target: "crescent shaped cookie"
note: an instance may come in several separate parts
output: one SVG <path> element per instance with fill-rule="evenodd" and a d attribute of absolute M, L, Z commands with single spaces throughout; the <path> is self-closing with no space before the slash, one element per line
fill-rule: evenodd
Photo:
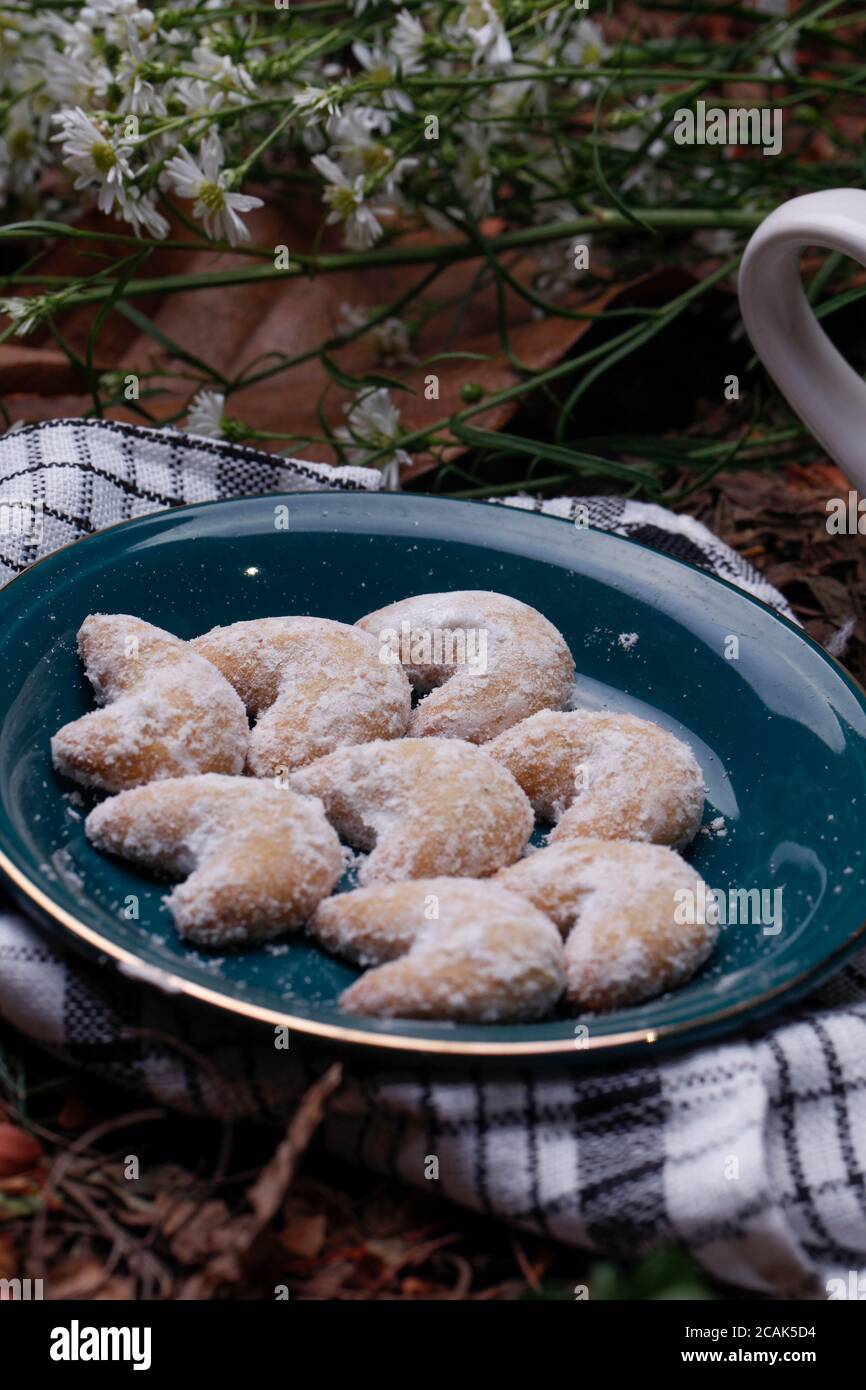
<path fill-rule="evenodd" d="M 469 590 L 420 595 L 394 603 L 361 618 L 356 625 L 376 637 L 385 656 L 402 663 L 414 690 L 423 696 L 411 714 L 409 735 L 459 738 L 481 744 L 541 709 L 564 707 L 574 683 L 574 663 L 564 638 L 542 614 L 518 600 L 496 592 Z"/>
<path fill-rule="evenodd" d="M 120 793 L 97 806 L 85 820 L 86 835 L 98 849 L 182 880 L 166 899 L 180 936 L 202 946 L 221 946 L 267 940 L 303 923 L 337 882 L 343 867 L 341 846 L 318 803 L 262 780 L 213 774 L 160 781 Z"/>
<path fill-rule="evenodd" d="M 177 637 L 134 616 L 95 614 L 86 619 L 78 632 L 78 649 L 98 704 L 104 706 L 62 727 L 51 740 L 52 759 L 58 771 L 84 785 L 115 792 L 155 780 L 195 773 L 240 773 L 244 765 L 249 733 L 244 707 L 231 686 L 213 666 Z"/>
<path fill-rule="evenodd" d="M 319 798 L 340 837 L 362 851 L 372 851 L 358 874 L 359 883 L 445 875 L 484 877 L 516 859 L 533 830 L 533 815 L 527 799 L 510 774 L 478 747 L 459 740 L 407 738 L 395 741 L 378 741 L 340 749 L 292 775 L 292 789 Z"/>
<path fill-rule="evenodd" d="M 436 878 L 396 884 L 382 884 L 339 895 L 320 905 L 310 925 L 321 943 L 352 959 L 376 965 L 341 994 L 340 1009 L 368 1016 L 483 1022 L 529 1020 L 541 1017 L 553 1008 L 563 991 L 563 950 L 559 933 L 551 921 L 522 898 L 492 884 L 465 878 Z"/>
<path fill-rule="evenodd" d="M 574 837 L 653 842 L 683 848 L 692 840 L 700 825 L 704 803 L 704 788 L 701 770 L 690 747 L 661 727 L 631 715 L 581 711 L 560 712 L 544 711 L 531 717 L 491 742 L 486 751 L 511 772 L 526 793 L 540 819 L 557 822 L 551 842 Z"/>
<path fill-rule="evenodd" d="M 672 849 L 654 844 L 574 839 L 542 849 L 497 874 L 494 883 L 522 896 L 556 923 L 565 938 L 566 996 L 570 1003 L 581 1010 L 599 1012 L 630 1005 L 684 984 L 705 962 L 714 948 L 719 928 L 714 924 L 700 921 L 701 876 Z"/>
<path fill-rule="evenodd" d="M 372 637 L 351 626 L 316 617 L 275 617 L 240 622 L 213 630 L 191 642 L 191 648 L 216 666 L 237 692 L 255 723 L 249 737 L 248 770 L 257 777 L 283 775 L 345 745 L 399 737 L 407 731 L 412 693 L 400 667 L 380 661 L 379 646 Z"/>

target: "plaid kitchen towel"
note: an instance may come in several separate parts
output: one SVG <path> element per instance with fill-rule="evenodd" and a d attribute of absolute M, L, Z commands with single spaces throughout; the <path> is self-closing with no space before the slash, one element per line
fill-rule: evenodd
<path fill-rule="evenodd" d="M 860 954 L 803 1008 L 747 1038 L 601 1072 L 451 1071 L 416 1065 L 402 1071 L 351 1061 L 326 1123 L 324 1139 L 331 1152 L 452 1200 L 557 1239 L 601 1252 L 632 1256 L 659 1245 L 684 1244 L 712 1272 L 732 1284 L 791 1297 L 827 1297 L 828 1281 L 866 1272 L 866 953 Z M 189 1113 L 280 1123 L 326 1062 L 305 1050 L 276 1051 L 271 1035 L 91 965 L 2 901 L 0 908 L 0 1016 L 40 1045 L 114 1082 Z M 0 572 L 8 578 L 60 544 L 114 522 L 181 503 L 270 491 L 377 488 L 381 478 L 368 470 L 327 468 L 191 437 L 100 422 L 66 421 L 21 428 L 0 439 L 0 501 L 42 502 L 42 538 L 4 536 Z M 513 504 L 573 518 L 584 504 L 591 524 L 636 538 L 720 574 L 787 613 L 783 598 L 698 522 L 656 508 L 609 497 L 540 502 L 520 498 Z M 438 1158 L 438 1178 L 430 1179 L 429 1156 Z"/>

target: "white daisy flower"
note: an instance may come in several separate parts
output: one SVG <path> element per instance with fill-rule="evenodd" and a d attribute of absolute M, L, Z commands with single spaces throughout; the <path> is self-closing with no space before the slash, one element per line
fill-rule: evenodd
<path fill-rule="evenodd" d="M 460 151 L 453 181 L 476 219 L 491 215 L 494 209 L 493 186 L 493 170 L 490 159 L 490 141 L 485 127 L 478 127 L 465 123 L 456 127 L 455 132 L 460 142 Z"/>
<path fill-rule="evenodd" d="M 61 112 L 53 118 L 63 127 L 52 139 L 61 142 L 64 166 L 77 175 L 73 186 L 78 191 L 98 184 L 99 190 L 97 202 L 100 210 L 109 213 L 119 199 L 125 181 L 135 177 L 128 159 L 137 142 L 122 135 L 119 128 L 113 131 L 97 124 L 80 108 Z"/>
<path fill-rule="evenodd" d="M 710 256 L 726 259 L 732 258 L 738 249 L 738 240 L 736 234 L 729 229 L 720 228 L 702 230 L 693 234 L 692 241 Z"/>
<path fill-rule="evenodd" d="M 630 105 L 621 107 L 611 115 L 606 133 L 610 146 L 628 151 L 636 151 L 642 147 L 651 124 L 657 119 L 658 110 L 651 98 L 641 93 Z M 624 192 L 636 190 L 648 200 L 671 196 L 671 177 L 659 163 L 669 147 L 666 140 L 658 136 L 652 140 L 639 163 L 623 181 L 622 188 Z M 671 129 L 672 122 L 668 121 L 666 129 Z"/>
<path fill-rule="evenodd" d="M 137 66 L 127 66 L 123 63 L 118 74 L 118 83 L 121 87 L 123 94 L 117 105 L 117 111 L 122 114 L 133 114 L 137 116 L 165 116 L 167 109 L 163 96 L 152 83 L 142 78 Z"/>
<path fill-rule="evenodd" d="M 388 316 L 369 330 L 369 338 L 372 344 L 378 361 L 384 366 L 390 368 L 417 364 L 417 358 L 411 349 L 409 327 L 397 316 Z"/>
<path fill-rule="evenodd" d="M 343 301 L 339 306 L 336 324 L 336 329 L 340 335 L 356 332 L 366 325 L 371 311 L 368 307 L 360 305 L 353 305 Z"/>
<path fill-rule="evenodd" d="M 90 0 L 81 8 L 80 15 L 83 22 L 92 27 L 106 28 L 112 21 L 122 17 L 131 15 L 138 7 L 137 0 Z"/>
<path fill-rule="evenodd" d="M 0 70 L 11 64 L 18 56 L 26 39 L 23 26 L 19 27 L 17 21 L 13 20 L 0 26 Z"/>
<path fill-rule="evenodd" d="M 563 49 L 562 60 L 564 65 L 580 68 L 595 68 L 603 64 L 612 51 L 610 47 L 605 41 L 603 31 L 598 23 L 589 19 L 579 20 Z M 574 87 L 575 94 L 579 97 L 584 98 L 590 95 L 594 88 L 593 80 L 577 81 Z"/>
<path fill-rule="evenodd" d="M 375 244 L 384 233 L 378 217 L 389 215 L 390 210 L 382 207 L 371 207 L 365 204 L 364 177 L 361 173 L 353 179 L 337 164 L 326 155 L 316 155 L 311 162 L 328 182 L 323 194 L 323 200 L 331 210 L 326 220 L 328 224 L 342 223 L 344 227 L 345 243 L 352 250 L 366 250 Z"/>
<path fill-rule="evenodd" d="M 118 201 L 119 210 L 124 220 L 131 224 L 137 235 L 142 229 L 156 239 L 163 239 L 171 228 L 169 223 L 156 206 L 155 194 L 143 192 L 135 183 L 122 191 Z"/>
<path fill-rule="evenodd" d="M 0 139 L 0 165 L 3 171 L 0 175 L 0 182 L 14 193 L 21 194 L 33 188 L 49 153 L 40 140 L 29 104 L 20 102 L 8 112 L 5 137 Z"/>
<path fill-rule="evenodd" d="M 399 72 L 400 64 L 397 58 L 379 45 L 372 48 L 359 40 L 352 45 L 352 51 L 356 59 L 379 89 L 378 93 L 385 107 L 408 114 L 414 110 L 414 105 L 408 94 L 399 87 Z M 403 73 L 409 71 L 403 66 Z"/>
<path fill-rule="evenodd" d="M 224 238 L 234 245 L 249 239 L 250 233 L 240 215 L 263 205 L 263 201 L 256 197 L 231 191 L 229 172 L 223 169 L 223 151 L 219 137 L 212 133 L 200 143 L 198 164 L 183 147 L 165 165 L 165 175 L 170 185 L 182 198 L 194 201 L 193 215 L 201 220 L 208 235 L 214 238 Z"/>
<path fill-rule="evenodd" d="M 103 61 L 82 54 L 71 46 L 52 53 L 45 70 L 46 86 L 55 107 L 78 107 L 95 110 L 104 104 L 112 81 L 111 72 Z"/>
<path fill-rule="evenodd" d="M 9 317 L 14 325 L 15 336 L 23 336 L 34 330 L 48 314 L 52 307 L 49 296 L 36 295 L 26 298 L 0 298 L 0 313 Z"/>
<path fill-rule="evenodd" d="M 409 328 L 401 319 L 395 316 L 389 316 L 368 329 L 365 334 L 365 340 L 371 347 L 379 364 L 391 368 L 416 364 L 417 360 L 411 349 Z M 340 305 L 336 327 L 340 334 L 356 333 L 364 329 L 375 312 L 374 308 L 344 303 Z"/>
<path fill-rule="evenodd" d="M 375 465 L 381 468 L 385 487 L 391 490 L 399 489 L 399 469 L 411 463 L 411 456 L 395 444 L 400 436 L 400 412 L 394 405 L 386 388 L 371 390 L 362 388 L 355 401 L 343 407 L 348 424 L 335 430 L 336 437 L 354 446 L 347 450 L 351 463 L 363 466 L 369 456 L 383 449 L 389 449 L 389 454 Z"/>
<path fill-rule="evenodd" d="M 359 170 L 364 164 L 364 154 L 375 142 L 377 135 L 387 136 L 391 127 L 391 117 L 385 112 L 369 106 L 354 104 L 328 119 L 327 128 L 329 142 L 332 148 L 339 151 L 344 164 L 352 158 L 357 159 Z"/>
<path fill-rule="evenodd" d="M 588 254 L 592 245 L 592 238 L 587 232 L 577 236 L 546 242 L 533 249 L 533 254 L 538 266 L 538 271 L 534 282 L 536 287 L 550 298 L 555 298 L 569 291 L 585 274 L 587 270 L 577 265 L 584 258 L 578 255 L 579 248 L 585 248 Z M 534 219 L 538 225 L 549 225 L 578 219 L 579 214 L 572 204 L 564 200 L 536 206 Z"/>
<path fill-rule="evenodd" d="M 191 434 L 217 439 L 222 438 L 225 398 L 223 394 L 203 389 L 198 392 L 191 403 L 187 416 L 187 429 Z"/>
<path fill-rule="evenodd" d="M 233 62 L 227 55 L 219 55 L 205 45 L 200 45 L 193 50 L 193 64 L 199 76 L 222 95 L 224 104 L 233 104 L 244 103 L 255 98 L 257 94 L 255 83 L 246 68 Z"/>
<path fill-rule="evenodd" d="M 513 68 L 514 77 L 522 80 L 500 84 L 494 87 L 488 96 L 492 112 L 505 116 L 514 115 L 526 101 L 535 109 L 545 114 L 549 106 L 550 82 L 536 80 L 540 69 L 553 66 L 557 63 L 562 41 L 559 15 L 555 11 L 548 15 L 541 34 L 536 36 L 524 47 L 519 50 Z"/>
<path fill-rule="evenodd" d="M 512 49 L 500 15 L 493 0 L 461 0 L 462 10 L 452 32 L 457 39 L 469 39 L 474 49 L 472 59 L 474 65 L 482 61 L 491 67 L 505 66 L 512 61 Z"/>
<path fill-rule="evenodd" d="M 776 51 L 761 58 L 754 69 L 755 74 L 772 78 L 776 78 L 782 82 L 788 75 L 799 73 L 799 65 L 796 46 L 792 43 L 780 46 Z"/>
<path fill-rule="evenodd" d="M 116 109 L 123 113 L 164 116 L 166 112 L 166 106 L 162 91 L 157 89 L 152 82 L 142 75 L 151 61 L 156 40 L 156 34 L 153 28 L 154 18 L 150 11 L 137 11 L 133 18 L 124 21 L 125 42 L 117 44 L 120 51 L 114 78 L 115 85 L 122 93 Z"/>
<path fill-rule="evenodd" d="M 397 13 L 395 25 L 388 39 L 388 46 L 404 73 L 410 74 L 422 71 L 424 66 L 422 56 L 427 36 L 421 21 L 404 8 Z"/>
<path fill-rule="evenodd" d="M 335 116 L 340 114 L 340 108 L 335 90 L 331 88 L 323 88 L 309 84 L 293 95 L 292 100 L 297 109 L 311 122 L 321 115 Z"/>
<path fill-rule="evenodd" d="M 419 162 L 418 158 L 406 156 L 397 160 L 389 170 L 382 172 L 381 163 L 372 165 L 372 172 L 380 174 L 379 182 L 384 193 L 390 198 L 399 200 L 400 194 L 399 186 L 404 176 L 418 166 Z M 390 162 L 392 156 L 392 150 L 383 148 L 384 152 Z"/>
<path fill-rule="evenodd" d="M 181 103 L 188 113 L 198 115 L 207 120 L 225 105 L 223 94 L 219 88 L 199 78 L 183 77 L 170 80 L 164 89 L 167 94 Z"/>
<path fill-rule="evenodd" d="M 92 0 L 81 8 L 74 27 L 81 36 L 82 48 L 96 49 L 100 41 L 109 46 L 122 52 L 134 46 L 140 49 L 142 44 L 156 38 L 158 31 L 157 23 L 153 11 L 139 6 L 136 0 Z M 101 31 L 100 40 L 95 37 Z"/>
<path fill-rule="evenodd" d="M 388 133 L 391 121 L 386 112 L 367 107 L 350 107 L 339 116 L 331 118 L 327 128 L 331 153 L 339 157 L 339 165 L 351 179 L 361 175 L 376 176 L 388 197 L 395 196 L 399 182 L 419 161 L 413 157 L 404 157 L 395 161 L 393 149 L 383 141 L 375 138 L 377 132 Z"/>

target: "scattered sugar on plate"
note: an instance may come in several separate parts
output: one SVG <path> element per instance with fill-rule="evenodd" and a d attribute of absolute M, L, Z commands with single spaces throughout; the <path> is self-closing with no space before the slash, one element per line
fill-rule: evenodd
<path fill-rule="evenodd" d="M 65 847 L 60 847 L 52 854 L 51 863 L 55 872 L 53 876 L 77 895 L 81 894 L 85 889 L 84 881 L 76 867 L 70 851 Z"/>
<path fill-rule="evenodd" d="M 725 838 L 728 834 L 723 816 L 717 816 L 708 825 L 700 827 L 700 834 L 706 836 L 712 836 L 716 838 Z"/>

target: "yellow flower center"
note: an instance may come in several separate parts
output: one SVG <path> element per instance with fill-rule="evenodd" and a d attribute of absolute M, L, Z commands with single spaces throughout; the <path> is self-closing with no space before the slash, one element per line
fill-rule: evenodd
<path fill-rule="evenodd" d="M 221 210 L 225 204 L 224 190 L 216 183 L 209 181 L 204 181 L 198 191 L 199 200 L 209 211 L 216 212 Z"/>
<path fill-rule="evenodd" d="M 325 192 L 325 199 L 338 214 L 341 219 L 346 219 L 354 213 L 358 204 L 358 199 L 353 188 L 332 185 Z"/>
<path fill-rule="evenodd" d="M 117 155 L 112 146 L 106 141 L 95 142 L 91 149 L 91 156 L 95 169 L 103 175 L 108 174 L 115 166 L 117 162 Z"/>
<path fill-rule="evenodd" d="M 13 160 L 26 160 L 33 152 L 33 140 L 30 131 L 20 128 L 11 133 L 8 139 L 8 147 Z"/>
<path fill-rule="evenodd" d="M 19 48 L 21 36 L 18 24 L 4 16 L 0 16 L 0 52 L 12 54 Z"/>

